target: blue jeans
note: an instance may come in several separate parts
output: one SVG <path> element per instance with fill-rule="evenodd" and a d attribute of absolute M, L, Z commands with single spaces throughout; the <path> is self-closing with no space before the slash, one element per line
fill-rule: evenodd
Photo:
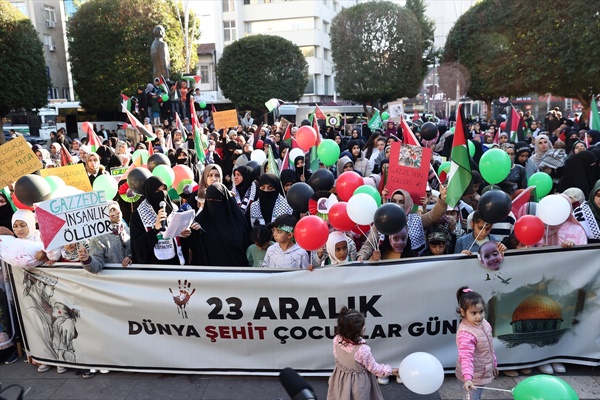
<path fill-rule="evenodd" d="M 473 400 L 480 400 L 483 392 L 483 389 L 477 389 L 473 390 L 469 393 L 464 388 L 464 383 L 457 379 L 457 381 L 463 393 L 463 399 L 468 400 L 466 399 Z M 466 394 L 470 394 L 468 398 Z"/>

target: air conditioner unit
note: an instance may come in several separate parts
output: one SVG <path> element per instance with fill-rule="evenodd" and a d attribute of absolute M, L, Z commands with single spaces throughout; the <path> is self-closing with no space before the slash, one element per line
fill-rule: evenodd
<path fill-rule="evenodd" d="M 54 52 L 56 50 L 56 46 L 54 44 L 50 44 L 49 46 L 48 44 L 48 48 L 50 52 Z"/>
<path fill-rule="evenodd" d="M 56 24 L 56 21 L 50 20 L 46 20 L 46 24 L 48 28 L 55 28 Z"/>

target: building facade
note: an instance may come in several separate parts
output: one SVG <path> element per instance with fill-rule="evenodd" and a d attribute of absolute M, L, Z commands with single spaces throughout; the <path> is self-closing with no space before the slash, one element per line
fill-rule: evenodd
<path fill-rule="evenodd" d="M 46 63 L 46 69 L 48 76 L 51 81 L 51 85 L 48 90 L 48 99 L 66 99 L 70 101 L 74 99 L 73 81 L 71 76 L 70 65 L 68 62 L 68 51 L 66 35 L 66 23 L 65 2 L 62 0 L 44 0 L 40 1 L 32 0 L 10 0 L 8 1 L 31 20 L 44 46 L 44 56 Z"/>
<path fill-rule="evenodd" d="M 207 99 L 212 96 L 217 100 L 223 100 L 216 81 L 215 66 L 227 45 L 236 40 L 250 35 L 263 34 L 280 36 L 296 44 L 305 56 L 309 67 L 309 81 L 300 102 L 305 104 L 322 103 L 335 99 L 335 74 L 333 70 L 329 32 L 332 20 L 343 7 L 339 0 L 294 0 L 290 1 L 272 0 L 218 0 L 202 3 L 202 8 L 197 10 L 201 20 L 201 44 L 214 44 L 214 52 L 212 60 L 205 54 L 200 53 L 205 51 L 204 45 L 199 46 L 199 67 L 197 73 L 203 76 L 203 85 L 205 81 L 204 76 L 209 71 L 215 93 L 206 93 Z M 359 2 L 345 0 L 343 6 L 345 7 L 353 5 Z"/>

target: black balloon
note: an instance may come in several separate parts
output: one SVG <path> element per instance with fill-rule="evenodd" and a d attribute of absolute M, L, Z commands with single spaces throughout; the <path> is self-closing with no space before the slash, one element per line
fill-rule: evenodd
<path fill-rule="evenodd" d="M 300 126 L 312 126 L 312 124 L 309 119 L 304 119 L 303 121 L 302 119 Z"/>
<path fill-rule="evenodd" d="M 378 232 L 385 235 L 393 235 L 399 233 L 406 226 L 407 220 L 406 214 L 403 208 L 397 204 L 393 203 L 386 203 L 377 209 L 374 215 L 374 225 Z"/>
<path fill-rule="evenodd" d="M 479 201 L 477 210 L 482 220 L 488 224 L 493 224 L 504 220 L 509 214 L 511 210 L 512 204 L 511 200 L 508 194 L 500 190 L 490 190 L 482 195 Z"/>
<path fill-rule="evenodd" d="M 45 179 L 38 175 L 29 174 L 20 177 L 15 183 L 15 194 L 18 200 L 23 204 L 31 207 L 35 203 L 51 199 L 51 188 L 49 184 Z"/>
<path fill-rule="evenodd" d="M 155 153 L 149 157 L 147 163 L 148 168 L 151 173 L 155 167 L 159 165 L 165 165 L 170 167 L 171 163 L 169 159 L 165 154 L 161 153 Z"/>
<path fill-rule="evenodd" d="M 253 160 L 252 160 L 245 165 L 248 167 L 252 170 L 252 179 L 255 180 L 259 179 L 259 178 L 261 174 L 261 166 L 257 161 Z"/>
<path fill-rule="evenodd" d="M 308 184 L 316 191 L 320 190 L 324 190 L 329 191 L 333 187 L 335 182 L 335 178 L 332 172 L 327 169 L 320 168 L 312 174 L 309 179 Z"/>
<path fill-rule="evenodd" d="M 303 182 L 298 182 L 293 184 L 292 184 L 288 190 L 286 197 L 288 203 L 293 210 L 300 213 L 304 213 L 308 211 L 309 207 L 309 201 L 314 192 L 313 188 L 307 184 Z"/>
<path fill-rule="evenodd" d="M 152 176 L 151 172 L 147 169 L 142 167 L 137 167 L 129 172 L 127 176 L 127 182 L 131 190 L 136 194 L 143 195 L 143 187 L 147 179 Z"/>
<path fill-rule="evenodd" d="M 425 140 L 433 140 L 436 136 L 438 133 L 438 126 L 431 122 L 427 122 L 422 125 L 420 129 L 420 133 L 421 137 Z"/>

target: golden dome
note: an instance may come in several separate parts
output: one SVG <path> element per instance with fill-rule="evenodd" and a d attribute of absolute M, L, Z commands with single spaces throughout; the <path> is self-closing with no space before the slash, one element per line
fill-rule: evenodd
<path fill-rule="evenodd" d="M 562 320 L 562 310 L 560 304 L 548 296 L 539 294 L 536 294 L 528 297 L 520 303 L 514 311 L 512 317 L 512 322 L 528 320 L 551 320 L 555 319 Z"/>

